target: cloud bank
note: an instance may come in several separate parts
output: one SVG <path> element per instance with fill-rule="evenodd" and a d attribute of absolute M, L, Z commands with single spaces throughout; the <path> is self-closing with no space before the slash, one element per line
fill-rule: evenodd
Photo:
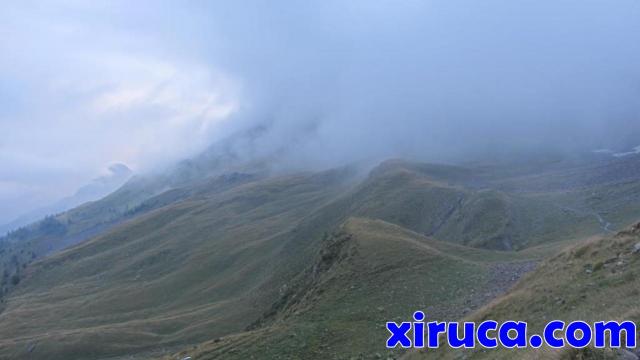
<path fill-rule="evenodd" d="M 0 70 L 0 194 L 0 201 L 11 205 L 21 198 L 26 207 L 53 197 L 68 194 L 112 162 L 122 162 L 137 170 L 152 168 L 198 152 L 209 143 L 234 132 L 268 123 L 268 131 L 257 145 L 266 152 L 288 146 L 282 161 L 297 167 L 324 167 L 352 161 L 392 156 L 415 157 L 430 161 L 455 161 L 522 150 L 574 151 L 609 147 L 619 152 L 640 142 L 640 24 L 640 2 L 633 0 L 611 2 L 590 0 L 526 1 L 489 0 L 375 1 L 304 1 L 191 2 L 138 1 L 81 2 L 68 0 L 43 4 L 22 2 L 7 5 L 0 18 Z M 0 211 L 0 219 L 14 207 L 8 206 Z"/>
<path fill-rule="evenodd" d="M 16 217 L 25 211 L 74 193 L 78 188 L 106 171 L 111 163 L 123 162 L 138 172 L 177 160 L 200 150 L 208 144 L 217 126 L 236 110 L 240 85 L 211 64 L 204 63 L 154 43 L 155 29 L 127 29 L 123 22 L 141 21 L 144 14 L 124 3 L 111 5 L 106 3 L 91 5 L 81 2 L 36 3 L 14 2 L 0 16 L 0 53 L 6 54 L 0 60 L 0 169 L 0 223 Z"/>

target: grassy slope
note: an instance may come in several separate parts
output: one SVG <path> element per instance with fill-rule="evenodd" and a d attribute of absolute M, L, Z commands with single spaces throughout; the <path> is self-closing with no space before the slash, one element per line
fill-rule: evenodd
<path fill-rule="evenodd" d="M 592 239 L 584 243 L 571 246 L 559 254 L 546 261 L 534 272 L 525 277 L 506 296 L 497 299 L 467 319 L 472 321 L 517 319 L 528 322 L 532 333 L 540 333 L 546 321 L 558 319 L 566 321 L 580 320 L 589 321 L 625 320 L 640 321 L 640 307 L 638 307 L 638 297 L 640 293 L 640 253 L 634 252 L 634 246 L 640 242 L 640 225 L 611 237 Z M 516 356 L 515 352 L 506 349 L 469 351 L 446 349 L 414 354 L 407 359 L 435 358 L 454 359 L 511 359 Z M 612 351 L 579 350 L 563 350 L 542 349 L 518 350 L 516 357 L 526 359 L 565 359 L 577 357 L 591 359 L 617 358 Z"/>
<path fill-rule="evenodd" d="M 246 148 L 257 134 L 254 130 L 247 133 L 241 133 L 220 143 L 215 144 L 195 158 L 182 161 L 161 172 L 132 178 L 118 190 L 97 201 L 89 202 L 59 214 L 51 214 L 47 218 L 16 230 L 0 238 L 0 301 L 22 279 L 25 267 L 36 259 L 43 257 L 107 232 L 114 226 L 121 222 L 163 205 L 184 199 L 195 192 L 208 189 L 208 182 L 229 182 L 234 183 L 246 181 L 242 176 L 238 179 L 234 176 L 249 172 L 253 174 L 266 173 L 268 170 L 264 159 L 249 160 L 239 158 L 236 154 L 234 147 Z"/>
<path fill-rule="evenodd" d="M 160 177 L 138 177 L 131 180 L 118 190 L 102 199 L 86 203 L 68 211 L 47 218 L 10 234 L 0 241 L 0 270 L 3 274 L 0 278 L 0 301 L 15 286 L 13 278 L 22 279 L 27 265 L 37 259 L 107 232 L 115 225 L 166 205 L 180 201 L 196 194 L 218 192 L 256 179 L 257 175 L 239 174 L 235 173 L 213 177 L 205 180 L 195 181 L 182 187 L 168 188 L 168 182 Z"/>
<path fill-rule="evenodd" d="M 462 315 L 456 301 L 469 301 L 469 292 L 487 281 L 488 259 L 540 257 L 558 249 L 548 242 L 567 241 L 603 231 L 593 209 L 621 223 L 640 211 L 639 204 L 624 200 L 639 192 L 635 182 L 592 181 L 585 185 L 564 187 L 553 184 L 577 177 L 585 169 L 555 170 L 542 177 L 526 176 L 515 170 L 506 176 L 496 169 L 473 169 L 392 161 L 382 164 L 361 185 L 337 198 L 342 189 L 335 173 L 274 178 L 220 190 L 220 184 L 203 183 L 171 190 L 134 207 L 143 214 L 100 237 L 26 268 L 29 275 L 8 298 L 5 311 L 0 316 L 0 356 L 20 356 L 35 344 L 31 357 L 62 358 L 96 358 L 129 354 L 194 343 L 240 331 L 274 309 L 255 332 L 273 332 L 274 336 L 252 347 L 255 355 L 272 345 L 276 350 L 308 355 L 358 353 L 386 335 L 384 329 L 351 347 L 344 343 L 333 350 L 324 348 L 332 335 L 297 352 L 294 341 L 287 343 L 278 327 L 294 326 L 309 335 L 319 336 L 321 328 L 342 331 L 340 326 L 368 329 L 391 315 L 406 318 L 406 313 L 391 314 L 378 310 L 354 310 L 356 305 L 341 310 L 343 292 L 353 279 L 373 287 L 356 291 L 352 302 L 393 303 L 376 280 L 393 283 L 403 274 L 415 270 L 403 264 L 417 265 L 419 277 L 407 279 L 398 308 L 413 311 L 416 306 L 429 304 L 446 319 Z M 274 310 L 297 281 L 305 278 L 305 271 L 326 245 L 320 239 L 352 215 L 378 219 L 406 227 L 349 221 L 347 227 L 356 240 L 348 242 L 361 250 L 360 266 L 348 266 L 351 262 L 336 264 L 346 277 L 322 274 L 329 296 L 317 302 L 304 301 L 311 308 L 294 316 L 290 309 L 297 309 L 286 301 Z M 427 240 L 424 234 L 454 243 L 493 248 L 532 247 L 522 252 L 505 254 Z M 384 238 L 414 239 L 392 243 L 396 257 L 382 256 L 376 252 L 389 245 Z M 458 275 L 445 284 L 428 282 L 430 272 L 445 280 L 454 272 Z M 417 242 L 429 241 L 436 253 L 413 249 Z M 381 267 L 380 273 L 364 271 L 369 263 Z M 434 260 L 435 266 L 420 263 L 422 258 Z M 251 341 L 252 337 L 238 334 L 238 341 Z M 113 203 L 123 207 L 129 196 Z M 227 350 L 241 349 L 233 340 Z M 455 297 L 437 298 L 441 292 Z"/>
<path fill-rule="evenodd" d="M 0 239 L 0 270 L 3 274 L 0 284 L 0 299 L 14 287 L 15 283 L 3 280 L 15 277 L 21 281 L 26 266 L 37 259 L 105 232 L 114 225 L 123 220 L 129 210 L 155 194 L 154 187 L 142 179 L 134 179 L 115 192 L 100 200 L 84 204 L 63 213 L 50 216 L 43 220 L 17 230 Z"/>
<path fill-rule="evenodd" d="M 435 314 L 432 318 L 459 318 L 463 312 L 457 302 L 487 286 L 487 262 L 509 259 L 536 259 L 556 253 L 561 248 L 582 238 L 603 232 L 602 225 L 595 214 L 604 214 L 618 226 L 640 214 L 639 206 L 628 200 L 640 193 L 635 182 L 626 180 L 622 183 L 604 178 L 578 186 L 552 186 L 549 182 L 579 177 L 592 170 L 582 168 L 566 170 L 562 167 L 535 181 L 528 177 L 513 176 L 508 187 L 491 169 L 474 176 L 472 171 L 457 167 L 424 165 L 390 160 L 374 170 L 369 178 L 342 201 L 345 213 L 387 220 L 424 234 L 432 234 L 446 240 L 478 246 L 492 246 L 492 240 L 508 236 L 511 242 L 528 249 L 517 253 L 495 253 L 459 246 L 441 252 L 445 259 L 471 257 L 441 273 L 437 271 L 447 269 L 446 261 L 435 270 L 427 266 L 425 273 L 414 271 L 422 267 L 411 264 L 414 255 L 430 257 L 407 246 L 396 259 L 407 259 L 406 266 L 399 266 L 387 257 L 375 256 L 385 254 L 389 239 L 397 238 L 399 233 L 428 242 L 420 235 L 387 223 L 383 228 L 370 221 L 348 222 L 345 227 L 354 237 L 360 264 L 352 256 L 348 265 L 341 263 L 319 281 L 323 286 L 310 292 L 318 296 L 305 298 L 306 305 L 294 304 L 293 309 L 285 307 L 278 321 L 250 332 L 215 340 L 194 351 L 183 352 L 179 355 L 196 355 L 196 359 L 233 358 L 339 358 L 387 356 L 382 346 L 386 331 L 371 332 L 389 318 L 407 319 L 411 312 L 425 306 L 424 294 L 442 293 L 444 298 L 429 297 L 427 311 Z M 372 276 L 367 274 L 367 264 L 379 264 L 386 269 Z M 401 285 L 401 295 L 391 299 L 387 289 Z M 444 246 L 455 246 L 434 241 L 431 247 Z M 363 238 L 378 239 L 370 243 L 357 240 Z M 383 304 L 394 304 L 392 312 Z M 484 264 L 478 265 L 477 259 L 484 259 Z M 371 245 L 369 254 L 362 250 Z M 450 277 L 454 272 L 461 277 Z M 472 278 L 472 284 L 464 282 Z"/>
<path fill-rule="evenodd" d="M 191 356 L 196 359 L 329 359 L 372 358 L 400 355 L 384 348 L 387 332 L 383 324 L 390 319 L 405 320 L 417 309 L 425 309 L 430 318 L 455 319 L 481 302 L 483 292 L 492 287 L 491 266 L 513 259 L 504 253 L 475 249 L 433 240 L 398 226 L 378 220 L 351 218 L 332 236 L 324 240 L 325 245 L 318 253 L 315 260 L 301 276 L 290 284 L 291 288 L 284 292 L 277 313 L 261 327 L 255 330 L 214 340 L 165 359 L 171 359 Z"/>
<path fill-rule="evenodd" d="M 474 170 L 451 166 L 441 166 L 418 164 L 399 161 L 389 161 L 376 168 L 351 199 L 352 214 L 385 220 L 438 239 L 478 247 L 506 250 L 515 250 L 569 238 L 578 239 L 602 232 L 599 221 L 591 211 L 569 211 L 564 208 L 585 198 L 585 189 L 578 192 L 563 190 L 545 192 L 516 190 L 499 190 L 504 186 L 496 180 L 496 170 Z M 640 215 L 640 206 L 633 206 L 628 211 Z M 520 180 L 522 187 L 527 186 L 527 181 Z"/>
<path fill-rule="evenodd" d="M 286 258 L 278 256 L 284 244 L 296 236 L 292 231 L 301 220 L 341 190 L 341 175 L 332 173 L 286 177 L 250 183 L 219 193 L 201 193 L 188 199 L 159 209 L 116 228 L 107 234 L 31 265 L 25 279 L 10 295 L 0 316 L 0 358 L 18 358 L 26 356 L 28 347 L 35 346 L 31 359 L 85 359 L 128 354 L 146 350 L 160 350 L 165 346 L 201 341 L 223 334 L 241 330 L 268 308 L 277 296 L 279 289 L 267 285 L 281 280 L 273 278 L 285 267 Z"/>

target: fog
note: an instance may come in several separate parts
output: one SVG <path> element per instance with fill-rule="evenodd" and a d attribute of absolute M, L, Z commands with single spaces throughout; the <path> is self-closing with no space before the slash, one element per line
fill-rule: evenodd
<path fill-rule="evenodd" d="M 461 161 L 521 151 L 553 151 L 565 153 L 607 148 L 624 153 L 640 142 L 640 0 L 605 1 L 569 0 L 521 1 L 300 1 L 186 2 L 136 1 L 85 2 L 68 0 L 43 4 L 19 1 L 4 4 L 0 17 L 0 170 L 0 223 L 32 208 L 71 194 L 114 163 L 122 162 L 140 173 L 195 154 L 210 144 L 245 129 L 261 125 L 268 129 L 256 143 L 258 153 L 278 153 L 280 163 L 292 167 L 327 167 L 350 162 L 396 156 L 418 158 L 427 161 Z"/>

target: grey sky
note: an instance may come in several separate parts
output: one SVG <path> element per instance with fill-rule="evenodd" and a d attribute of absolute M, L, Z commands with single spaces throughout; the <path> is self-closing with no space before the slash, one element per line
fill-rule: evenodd
<path fill-rule="evenodd" d="M 28 209 L 66 195 L 103 173 L 110 163 L 121 162 L 140 172 L 195 153 L 212 141 L 243 127 L 269 121 L 272 130 L 261 144 L 266 151 L 291 142 L 297 148 L 287 154 L 289 163 L 325 165 L 382 156 L 415 156 L 430 160 L 448 160 L 512 147 L 570 150 L 632 142 L 640 128 L 640 1 L 541 0 L 337 1 L 90 1 L 69 0 L 41 2 L 20 1 L 4 2 L 0 16 L 0 223 Z"/>

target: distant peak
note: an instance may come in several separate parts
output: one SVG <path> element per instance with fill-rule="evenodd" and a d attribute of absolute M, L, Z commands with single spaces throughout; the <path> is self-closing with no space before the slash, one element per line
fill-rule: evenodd
<path fill-rule="evenodd" d="M 109 166 L 108 169 L 111 175 L 118 176 L 128 175 L 132 173 L 132 171 L 129 167 L 122 163 L 114 163 Z"/>

